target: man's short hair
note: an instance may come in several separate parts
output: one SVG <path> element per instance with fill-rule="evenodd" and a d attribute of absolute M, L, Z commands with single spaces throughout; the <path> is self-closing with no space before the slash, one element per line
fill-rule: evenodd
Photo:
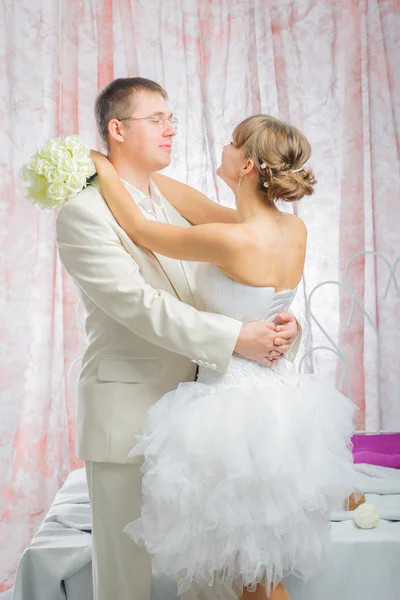
<path fill-rule="evenodd" d="M 118 78 L 109 83 L 99 94 L 95 103 L 95 115 L 97 127 L 104 144 L 108 147 L 108 125 L 111 120 L 130 116 L 133 105 L 133 94 L 140 92 L 148 92 L 161 95 L 166 101 L 168 97 L 166 91 L 158 84 L 151 80 L 139 77 L 131 78 Z"/>

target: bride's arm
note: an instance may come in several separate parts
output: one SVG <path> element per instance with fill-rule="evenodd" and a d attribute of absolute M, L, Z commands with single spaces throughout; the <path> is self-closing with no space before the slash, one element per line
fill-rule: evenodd
<path fill-rule="evenodd" d="M 236 210 L 219 205 L 197 190 L 189 186 L 164 175 L 157 173 L 153 173 L 152 178 L 157 187 L 165 197 L 185 219 L 194 225 L 213 223 L 237 223 L 237 214 Z"/>
<path fill-rule="evenodd" d="M 210 223 L 193 227 L 181 227 L 147 220 L 142 213 L 121 181 L 115 169 L 109 160 L 92 153 L 104 197 L 116 220 L 134 242 L 162 255 L 183 260 L 206 262 L 212 263 L 227 267 L 234 263 L 245 241 L 241 227 L 237 224 Z"/>

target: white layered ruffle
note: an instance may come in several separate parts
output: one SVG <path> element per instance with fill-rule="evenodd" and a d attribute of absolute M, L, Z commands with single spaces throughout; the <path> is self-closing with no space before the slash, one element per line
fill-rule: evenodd
<path fill-rule="evenodd" d="M 292 572 L 307 580 L 320 568 L 329 553 L 330 539 L 330 509 L 339 507 L 353 490 L 354 479 L 350 441 L 353 428 L 354 406 L 348 399 L 312 376 L 288 373 L 286 382 L 283 368 L 280 375 L 262 383 L 233 386 L 187 382 L 165 396 L 150 410 L 141 436 L 131 455 L 144 455 L 143 475 L 143 502 L 141 518 L 127 525 L 125 530 L 137 543 L 144 543 L 149 553 L 153 555 L 159 570 L 177 581 L 180 593 L 189 588 L 192 582 L 210 585 L 222 579 L 240 594 L 244 585 L 254 589 L 257 583 L 263 583 L 268 589 Z"/>

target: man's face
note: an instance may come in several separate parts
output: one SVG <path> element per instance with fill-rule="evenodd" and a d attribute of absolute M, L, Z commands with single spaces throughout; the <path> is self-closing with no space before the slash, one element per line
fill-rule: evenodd
<path fill-rule="evenodd" d="M 142 120 L 122 120 L 121 127 L 123 138 L 122 144 L 124 152 L 134 163 L 150 173 L 163 169 L 170 164 L 173 139 L 177 131 L 168 119 L 172 114 L 171 110 L 163 96 L 153 93 L 141 92 L 135 94 L 130 114 L 120 116 L 126 118 L 136 118 Z M 155 117 L 155 119 L 143 119 L 143 117 Z"/>

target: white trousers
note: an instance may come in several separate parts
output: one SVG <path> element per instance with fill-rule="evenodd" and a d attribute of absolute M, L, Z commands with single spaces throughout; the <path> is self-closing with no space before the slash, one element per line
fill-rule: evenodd
<path fill-rule="evenodd" d="M 151 578 L 151 559 L 145 548 L 134 543 L 123 531 L 126 524 L 140 516 L 141 496 L 141 480 L 140 465 L 102 463 L 86 461 L 86 470 L 91 504 L 93 528 L 92 533 L 92 559 L 94 600 L 150 600 Z"/>
<path fill-rule="evenodd" d="M 126 524 L 140 516 L 141 498 L 141 480 L 140 465 L 102 463 L 86 461 L 86 469 L 92 512 L 92 560 L 94 600 L 150 600 L 151 592 L 151 559 L 145 548 L 134 543 L 123 531 Z M 206 588 L 200 589 L 194 585 L 189 591 L 182 595 L 181 600 L 229 600 L 235 597 L 229 589 L 223 588 L 216 589 Z"/>

